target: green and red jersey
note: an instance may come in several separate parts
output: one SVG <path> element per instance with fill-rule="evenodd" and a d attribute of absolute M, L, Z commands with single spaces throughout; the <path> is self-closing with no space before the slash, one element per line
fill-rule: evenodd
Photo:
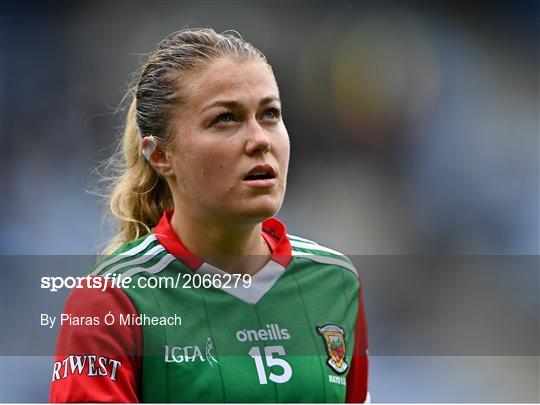
<path fill-rule="evenodd" d="M 272 251 L 270 261 L 250 279 L 234 279 L 226 286 L 226 273 L 205 262 L 187 249 L 172 229 L 170 223 L 172 212 L 165 212 L 153 233 L 128 244 L 96 266 L 91 273 L 95 277 L 119 277 L 130 283 L 103 290 L 88 288 L 73 289 L 63 311 L 80 322 L 62 324 L 53 369 L 50 402 L 290 402 L 365 402 L 367 395 L 367 333 L 359 280 L 353 264 L 345 255 L 311 241 L 286 234 L 285 226 L 275 218 L 263 222 L 263 235 Z M 157 280 L 181 280 L 175 285 L 155 287 Z M 222 282 L 199 283 L 204 280 L 215 280 L 216 275 Z"/>

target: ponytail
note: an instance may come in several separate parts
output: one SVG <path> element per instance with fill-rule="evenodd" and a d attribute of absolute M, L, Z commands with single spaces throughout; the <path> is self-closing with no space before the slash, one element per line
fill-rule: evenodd
<path fill-rule="evenodd" d="M 146 161 L 140 152 L 141 135 L 136 120 L 136 103 L 134 98 L 128 112 L 123 136 L 119 151 L 111 159 L 109 167 L 116 167 L 117 174 L 113 180 L 114 185 L 109 198 L 109 207 L 112 214 L 119 223 L 116 234 L 105 250 L 104 254 L 110 254 L 124 243 L 132 241 L 150 233 L 152 228 L 157 224 L 165 209 L 174 209 L 170 190 L 166 182 Z"/>

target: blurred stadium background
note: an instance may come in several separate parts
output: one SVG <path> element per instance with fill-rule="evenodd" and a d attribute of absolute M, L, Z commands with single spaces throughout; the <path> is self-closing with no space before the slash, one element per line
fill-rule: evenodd
<path fill-rule="evenodd" d="M 7 330 L 31 322 L 37 333 L 18 336 L 19 347 L 32 346 L 40 332 L 36 319 L 22 319 L 20 315 L 35 310 L 38 279 L 30 270 L 18 274 L 6 266 L 4 256 L 49 255 L 94 255 L 107 240 L 110 228 L 101 225 L 101 204 L 88 191 L 96 182 L 91 170 L 110 153 L 124 116 L 114 112 L 127 88 L 130 76 L 162 37 L 184 27 L 212 27 L 217 31 L 236 30 L 266 54 L 276 73 L 284 106 L 284 117 L 291 139 L 291 165 L 286 200 L 280 215 L 291 231 L 345 252 L 355 260 L 362 276 L 370 334 L 371 367 L 370 388 L 373 402 L 540 402 L 539 381 L 540 308 L 539 243 L 539 10 L 537 2 L 365 1 L 147 2 L 141 1 L 33 2 L 21 1 L 2 6 L 1 119 L 1 171 L 2 335 L 1 402 L 47 402 L 52 358 L 13 351 Z M 72 275 L 82 274 L 86 269 L 72 269 Z"/>

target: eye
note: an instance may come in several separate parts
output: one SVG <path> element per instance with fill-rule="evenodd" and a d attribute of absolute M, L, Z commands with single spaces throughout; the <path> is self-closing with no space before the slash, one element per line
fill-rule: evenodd
<path fill-rule="evenodd" d="M 220 114 L 213 120 L 212 125 L 234 122 L 236 120 L 235 119 L 234 115 L 230 112 L 228 112 Z"/>
<path fill-rule="evenodd" d="M 264 111 L 264 116 L 265 118 L 274 119 L 279 119 L 279 118 L 281 115 L 281 113 L 279 109 L 274 107 L 271 107 Z"/>

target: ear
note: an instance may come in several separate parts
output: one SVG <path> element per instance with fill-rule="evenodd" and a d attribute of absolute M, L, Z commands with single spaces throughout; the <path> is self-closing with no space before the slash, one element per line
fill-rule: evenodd
<path fill-rule="evenodd" d="M 171 175 L 172 173 L 170 154 L 166 153 L 163 143 L 157 137 L 150 136 L 142 138 L 141 149 L 142 153 L 148 162 L 161 176 L 166 177 Z"/>

